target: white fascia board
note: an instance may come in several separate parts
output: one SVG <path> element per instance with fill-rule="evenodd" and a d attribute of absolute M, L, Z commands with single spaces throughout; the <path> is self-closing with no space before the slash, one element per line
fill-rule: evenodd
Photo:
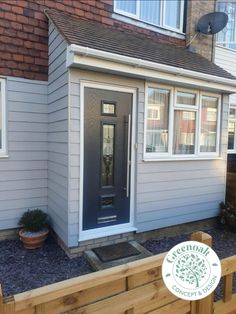
<path fill-rule="evenodd" d="M 202 86 L 206 88 L 210 88 L 228 93 L 236 93 L 236 80 L 216 76 L 202 73 L 162 64 L 135 58 L 112 53 L 73 44 L 67 47 L 67 67 L 76 67 L 104 69 L 114 73 L 127 74 L 138 77 L 155 78 L 162 79 L 166 81 L 170 81 L 198 86 Z M 191 78 L 191 81 L 188 79 Z"/>

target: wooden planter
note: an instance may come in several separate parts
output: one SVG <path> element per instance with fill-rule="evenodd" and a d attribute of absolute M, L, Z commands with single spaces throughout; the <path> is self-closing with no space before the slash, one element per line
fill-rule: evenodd
<path fill-rule="evenodd" d="M 19 231 L 19 235 L 20 239 L 23 243 L 25 248 L 30 250 L 42 247 L 42 246 L 44 242 L 47 238 L 49 231 L 50 230 L 45 230 L 45 232 L 38 234 L 39 233 L 35 233 L 35 237 L 34 235 L 30 236 L 26 236 L 24 233 L 25 231 L 26 230 L 22 229 Z"/>

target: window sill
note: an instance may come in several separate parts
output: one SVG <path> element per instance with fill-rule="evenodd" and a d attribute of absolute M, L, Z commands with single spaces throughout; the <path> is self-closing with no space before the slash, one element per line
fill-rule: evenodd
<path fill-rule="evenodd" d="M 160 26 L 156 26 L 134 18 L 126 16 L 116 12 L 112 14 L 112 18 L 113 18 L 122 22 L 136 26 L 142 28 L 149 30 L 169 36 L 181 39 L 185 39 L 185 33 L 179 32 L 172 29 L 164 28 Z"/>
<path fill-rule="evenodd" d="M 1 155 L 0 153 L 0 159 L 4 159 L 9 158 L 9 155 L 5 154 L 3 154 Z"/>
<path fill-rule="evenodd" d="M 236 49 L 234 49 L 227 47 L 221 46 L 221 45 L 216 43 L 216 47 L 224 49 L 234 53 L 236 53 Z"/>
<path fill-rule="evenodd" d="M 190 161 L 207 160 L 223 160 L 223 158 L 219 156 L 209 156 L 203 157 L 204 156 L 200 157 L 172 157 L 162 158 L 143 158 L 143 162 L 151 162 L 168 161 Z"/>

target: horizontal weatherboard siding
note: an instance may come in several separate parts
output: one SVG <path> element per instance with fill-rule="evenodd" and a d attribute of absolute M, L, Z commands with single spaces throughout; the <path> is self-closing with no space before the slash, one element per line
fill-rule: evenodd
<path fill-rule="evenodd" d="M 66 245 L 68 245 L 68 71 L 66 67 L 66 44 L 63 39 L 54 26 L 50 22 L 49 29 L 49 73 L 48 96 L 48 211 L 52 222 L 53 228 Z"/>
<path fill-rule="evenodd" d="M 47 211 L 47 186 L 48 188 L 47 175 L 48 145 L 47 138 L 47 83 L 43 82 L 17 78 L 8 77 L 6 86 L 7 90 L 6 109 L 7 107 L 7 135 L 8 157 L 0 159 L 0 169 L 1 173 L 0 180 L 0 229 L 14 228 L 18 226 L 18 221 L 23 212 L 29 209 L 38 208 Z"/>

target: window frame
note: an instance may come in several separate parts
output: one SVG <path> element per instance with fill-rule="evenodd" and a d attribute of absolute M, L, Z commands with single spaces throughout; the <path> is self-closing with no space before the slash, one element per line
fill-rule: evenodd
<path fill-rule="evenodd" d="M 229 122 L 233 122 L 235 123 L 234 138 L 234 148 L 232 149 L 228 149 L 227 147 L 227 153 L 232 154 L 236 154 L 236 116 L 233 120 L 233 118 L 230 118 L 230 110 L 231 108 L 236 110 L 236 104 L 231 104 L 229 105 L 228 116 L 228 123 L 227 128 L 229 124 Z"/>
<path fill-rule="evenodd" d="M 216 40 L 216 45 L 220 46 L 221 47 L 235 51 L 236 50 L 227 46 L 234 44 L 236 45 L 236 19 L 235 17 L 234 26 L 234 39 L 233 43 L 232 41 L 227 41 L 221 42 L 223 41 L 218 41 L 218 35 L 217 33 Z M 219 3 L 230 3 L 229 1 L 223 0 L 218 0 L 217 2 L 217 6 Z M 221 12 L 218 7 L 217 8 L 217 9 L 220 13 Z M 236 2 L 235 5 L 236 7 Z M 236 11 L 236 8 L 235 9 Z"/>
<path fill-rule="evenodd" d="M 175 28 L 165 24 L 165 19 L 166 1 L 168 0 L 161 0 L 160 3 L 160 24 L 155 24 L 151 22 L 146 21 L 140 18 L 140 1 L 142 0 L 136 0 L 136 14 L 134 14 L 127 12 L 121 10 L 117 8 L 117 2 L 120 0 L 114 0 L 113 9 L 114 13 L 115 13 L 134 19 L 139 21 L 145 24 L 153 26 L 157 28 L 165 29 L 168 30 L 173 31 L 177 33 L 183 34 L 184 18 L 184 10 L 185 0 L 180 0 L 180 26 L 179 28 Z"/>
<path fill-rule="evenodd" d="M 202 91 L 195 89 L 189 89 L 180 87 L 176 87 L 154 83 L 145 83 L 145 93 L 144 116 L 144 133 L 143 160 L 146 161 L 176 160 L 188 160 L 211 159 L 220 158 L 220 144 L 221 112 L 221 95 L 216 93 L 210 93 Z M 148 90 L 149 88 L 170 90 L 169 101 L 169 106 L 168 129 L 168 151 L 163 153 L 157 152 L 146 152 L 147 122 L 148 100 Z M 185 111 L 196 112 L 195 127 L 195 150 L 194 154 L 173 154 L 174 126 L 174 114 L 175 110 L 180 110 Z M 200 152 L 201 121 L 202 105 L 202 97 L 209 97 L 213 97 L 218 99 L 217 106 L 218 110 L 217 114 L 216 141 L 216 152 Z M 177 93 L 182 92 L 191 93 L 196 95 L 196 106 L 188 105 L 177 105 Z"/>
<path fill-rule="evenodd" d="M 2 115 L 2 121 L 1 138 L 2 146 L 0 149 L 0 157 L 6 157 L 7 155 L 7 141 L 6 136 L 7 132 L 6 127 L 6 79 L 0 77 L 0 83 L 1 87 L 0 91 L 1 103 L 2 106 L 0 108 Z"/>

